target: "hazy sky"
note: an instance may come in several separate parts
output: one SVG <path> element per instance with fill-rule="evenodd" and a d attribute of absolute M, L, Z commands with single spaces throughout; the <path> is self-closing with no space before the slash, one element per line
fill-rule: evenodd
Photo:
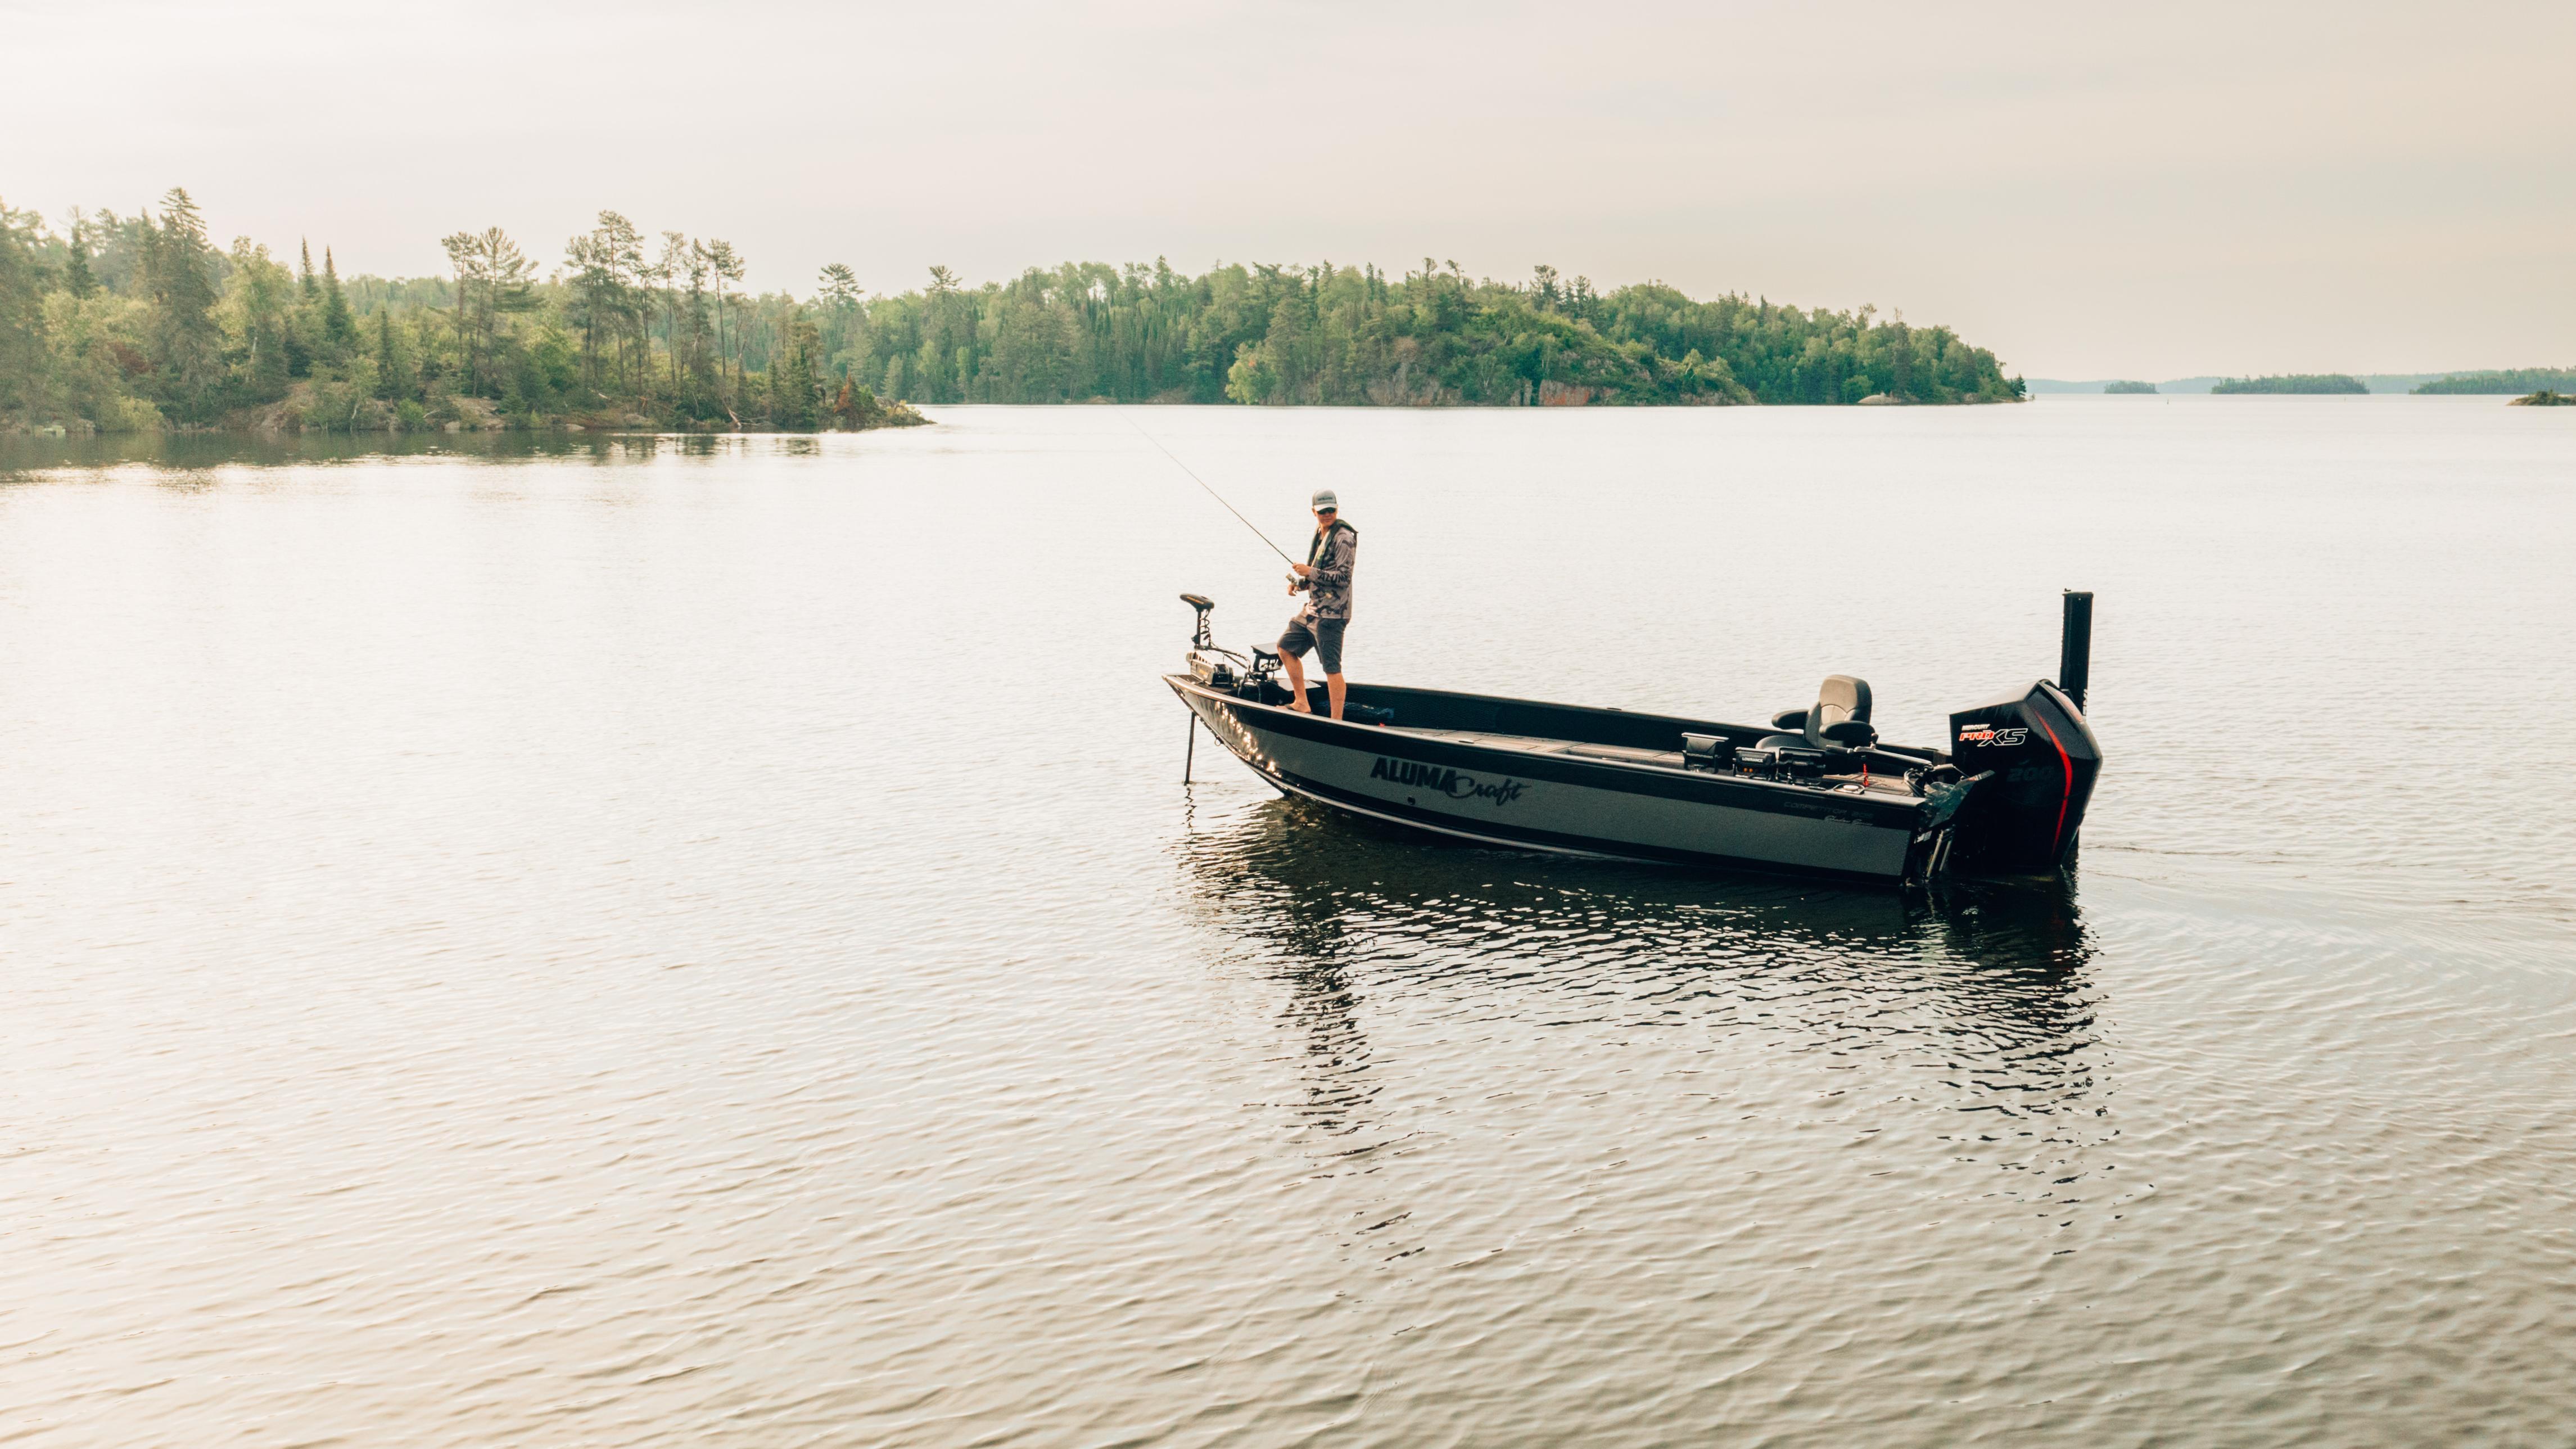
<path fill-rule="evenodd" d="M 2295 370 L 2407 371 L 2576 361 L 2576 4 L 1672 5 L 1038 3 L 1006 5 L 332 4 L 0 0 L 0 200 L 60 219 L 72 204 L 131 210 L 184 183 L 221 241 L 245 232 L 287 253 L 306 234 L 354 271 L 438 271 L 440 234 L 499 223 L 548 265 L 603 206 L 646 227 L 728 237 L 749 254 L 755 285 L 809 290 L 819 264 L 846 260 L 874 290 L 915 286 L 934 262 L 979 281 L 1058 259 L 1418 263 L 1426 254 L 1513 279 L 1541 261 L 1606 284 L 1656 277 L 1703 296 L 1736 289 L 1803 304 L 1878 305 L 1956 327 L 2028 376 L 2089 377 Z"/>

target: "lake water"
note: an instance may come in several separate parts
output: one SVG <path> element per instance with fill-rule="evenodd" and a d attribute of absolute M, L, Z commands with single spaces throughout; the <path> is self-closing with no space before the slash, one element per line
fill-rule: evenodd
<path fill-rule="evenodd" d="M 0 1441 L 35 1445 L 546 1444 L 2563 1444 L 2576 1430 L 2576 837 L 2546 734 L 2576 711 L 2576 418 L 2482 398 L 2056 398 L 2013 409 L 1515 412 L 949 409 L 934 428 L 848 437 L 418 445 L 11 445 L 0 456 Z M 1868 677 L 1891 740 L 1937 741 L 1945 713 L 2054 672 L 2059 589 L 2098 591 L 2092 715 L 2109 759 L 2071 886 L 1889 895 L 1567 862 L 1431 843 L 1281 800 L 1203 739 L 1183 785 L 1184 715 L 1166 691 L 1200 590 L 1228 643 L 1268 639 L 1289 613 L 1278 562 L 1144 439 L 1141 426 L 1301 552 L 1306 490 L 1329 483 L 1362 533 L 1352 676 L 1747 719 L 1806 703 L 1826 672 Z"/>

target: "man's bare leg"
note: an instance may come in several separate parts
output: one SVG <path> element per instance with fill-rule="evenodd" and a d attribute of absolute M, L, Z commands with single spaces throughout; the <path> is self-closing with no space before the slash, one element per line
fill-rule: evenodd
<path fill-rule="evenodd" d="M 1330 705 L 1331 717 L 1337 721 L 1343 719 L 1346 693 L 1345 677 L 1337 672 L 1326 675 L 1326 682 Z"/>
<path fill-rule="evenodd" d="M 1307 696 L 1307 688 L 1300 658 L 1294 655 L 1282 655 L 1282 663 L 1289 677 L 1289 685 L 1292 695 L 1291 708 L 1301 712 L 1311 712 Z"/>

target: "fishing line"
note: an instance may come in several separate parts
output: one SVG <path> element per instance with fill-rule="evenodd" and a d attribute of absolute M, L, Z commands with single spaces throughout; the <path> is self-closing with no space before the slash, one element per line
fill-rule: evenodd
<path fill-rule="evenodd" d="M 1223 506 L 1285 561 L 1293 567 L 1299 562 L 1276 545 L 1264 533 L 1211 486 L 1130 417 L 1126 419 L 1135 430 L 1160 451 L 1213 498 Z"/>

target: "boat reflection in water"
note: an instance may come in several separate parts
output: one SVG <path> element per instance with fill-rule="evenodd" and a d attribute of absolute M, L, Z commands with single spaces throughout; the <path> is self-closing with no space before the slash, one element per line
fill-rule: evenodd
<path fill-rule="evenodd" d="M 1284 990 L 1278 1021 L 1293 1044 L 1304 1098 L 1282 1104 L 1324 1158 L 1439 1127 L 1463 1098 L 1528 1092 L 1627 1093 L 1646 1110 L 1718 1123 L 1739 1143 L 1761 1118 L 1880 1134 L 1890 1150 L 1909 1137 L 1942 1163 L 1975 1162 L 2030 1176 L 1982 1188 L 2060 1204 L 2077 1200 L 2110 1128 L 2090 969 L 2092 948 L 2068 884 L 1954 886 L 1930 897 L 1472 849 L 1283 798 L 1200 821 L 1179 848 L 1206 930 L 1225 941 L 1219 960 L 1246 961 Z"/>

